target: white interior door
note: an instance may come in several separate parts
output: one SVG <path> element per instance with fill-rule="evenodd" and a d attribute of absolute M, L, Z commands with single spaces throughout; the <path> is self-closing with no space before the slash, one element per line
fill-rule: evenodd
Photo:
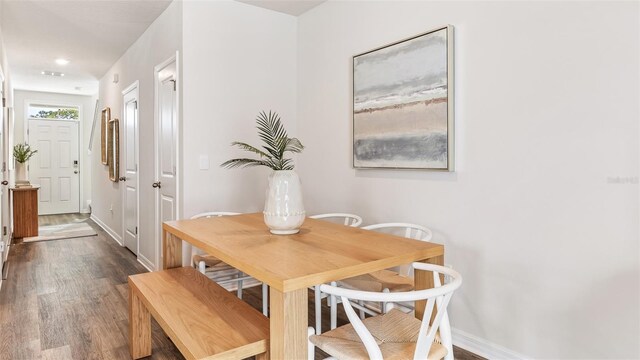
<path fill-rule="evenodd" d="M 156 230 L 158 234 L 156 238 L 160 240 L 162 222 L 173 220 L 178 218 L 178 201 L 177 197 L 178 179 L 178 153 L 178 102 L 177 83 L 178 79 L 176 57 L 156 67 L 156 104 L 157 108 L 155 129 L 156 157 L 155 161 L 156 167 L 156 182 L 152 185 L 158 192 L 156 203 Z M 161 268 L 161 243 L 159 240 L 157 246 L 159 256 L 155 267 Z"/>
<path fill-rule="evenodd" d="M 137 255 L 139 251 L 138 246 L 138 231 L 139 223 L 138 206 L 139 202 L 138 197 L 138 189 L 139 185 L 138 180 L 138 85 L 136 83 L 123 91 L 123 101 L 124 107 L 123 111 L 124 139 L 124 173 L 120 180 L 122 182 L 124 214 L 124 245 Z"/>
<path fill-rule="evenodd" d="M 7 178 L 8 172 L 5 155 L 6 155 L 3 139 L 6 134 L 5 130 L 5 123 L 7 123 L 7 118 L 5 117 L 4 96 L 3 90 L 4 80 L 1 70 L 0 71 L 0 101 L 2 101 L 2 108 L 0 112 L 0 130 L 3 134 L 0 134 L 0 161 L 2 161 L 2 184 L 0 187 L 0 228 L 3 232 L 0 236 L 0 282 L 1 284 L 2 273 L 4 269 L 4 263 L 7 259 L 8 253 L 9 238 L 5 229 L 3 226 L 6 226 L 5 219 L 5 200 L 8 204 L 8 190 L 5 185 L 5 181 Z"/>
<path fill-rule="evenodd" d="M 28 144 L 38 152 L 29 161 L 28 167 L 30 183 L 40 185 L 38 196 L 38 215 L 73 213 L 79 212 L 79 175 L 78 122 L 73 120 L 32 120 L 28 121 Z"/>

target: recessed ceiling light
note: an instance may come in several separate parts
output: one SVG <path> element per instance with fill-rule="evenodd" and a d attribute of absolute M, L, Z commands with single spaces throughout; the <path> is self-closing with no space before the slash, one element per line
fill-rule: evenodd
<path fill-rule="evenodd" d="M 66 59 L 62 58 L 59 58 L 54 61 L 59 65 L 67 65 L 70 61 Z"/>
<path fill-rule="evenodd" d="M 46 76 L 63 77 L 64 75 L 64 74 L 60 72 L 48 71 L 42 71 L 41 74 Z"/>

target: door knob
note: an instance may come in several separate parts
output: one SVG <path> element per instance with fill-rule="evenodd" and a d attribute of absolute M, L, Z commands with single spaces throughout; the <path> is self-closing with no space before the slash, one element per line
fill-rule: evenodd
<path fill-rule="evenodd" d="M 125 177 L 121 177 L 120 176 L 119 181 L 126 181 L 127 178 Z"/>
<path fill-rule="evenodd" d="M 161 188 L 161 182 L 159 181 L 155 182 L 152 185 L 153 188 Z"/>
<path fill-rule="evenodd" d="M 78 170 L 74 170 L 74 174 L 78 174 Z"/>
<path fill-rule="evenodd" d="M 5 180 L 0 183 L 3 185 L 8 185 L 8 181 L 6 180 Z"/>

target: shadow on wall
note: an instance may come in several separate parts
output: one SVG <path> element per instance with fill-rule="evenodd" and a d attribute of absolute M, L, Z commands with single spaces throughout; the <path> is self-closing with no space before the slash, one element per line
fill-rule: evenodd
<path fill-rule="evenodd" d="M 584 347 L 566 355 L 580 358 L 640 359 L 640 275 L 637 269 L 619 273 L 617 276 L 597 280 L 589 285 L 586 292 L 572 300 L 564 303 L 572 305 L 561 309 L 555 314 L 550 314 L 550 318 L 560 322 L 559 327 L 568 329 L 580 326 L 591 329 L 590 333 L 591 338 L 581 339 Z M 636 337 L 624 336 L 616 337 L 618 342 L 614 344 L 604 345 L 601 339 L 611 338 L 612 334 L 636 334 Z M 565 335 L 568 339 L 572 334 L 568 331 Z M 597 261 L 593 261 L 593 266 L 598 267 Z M 581 354 L 575 354 L 576 351 L 585 351 Z M 562 358 L 562 349 L 558 353 Z M 546 354 L 552 356 L 557 354 Z"/>
<path fill-rule="evenodd" d="M 458 173 L 456 172 L 439 171 L 415 169 L 416 170 L 407 169 L 403 170 L 393 169 L 355 169 L 355 176 L 361 178 L 395 179 L 422 180 L 449 182 L 458 182 Z"/>

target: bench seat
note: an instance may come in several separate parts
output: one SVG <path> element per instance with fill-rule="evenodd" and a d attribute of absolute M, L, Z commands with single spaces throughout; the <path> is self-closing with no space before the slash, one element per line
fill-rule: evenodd
<path fill-rule="evenodd" d="M 257 355 L 259 359 L 266 359 L 269 346 L 269 320 L 261 313 L 191 267 L 181 267 L 172 269 L 134 275 L 129 277 L 129 339 L 132 358 L 136 359 L 151 355 L 151 339 L 150 314 L 158 322 L 186 359 L 241 359 Z"/>

